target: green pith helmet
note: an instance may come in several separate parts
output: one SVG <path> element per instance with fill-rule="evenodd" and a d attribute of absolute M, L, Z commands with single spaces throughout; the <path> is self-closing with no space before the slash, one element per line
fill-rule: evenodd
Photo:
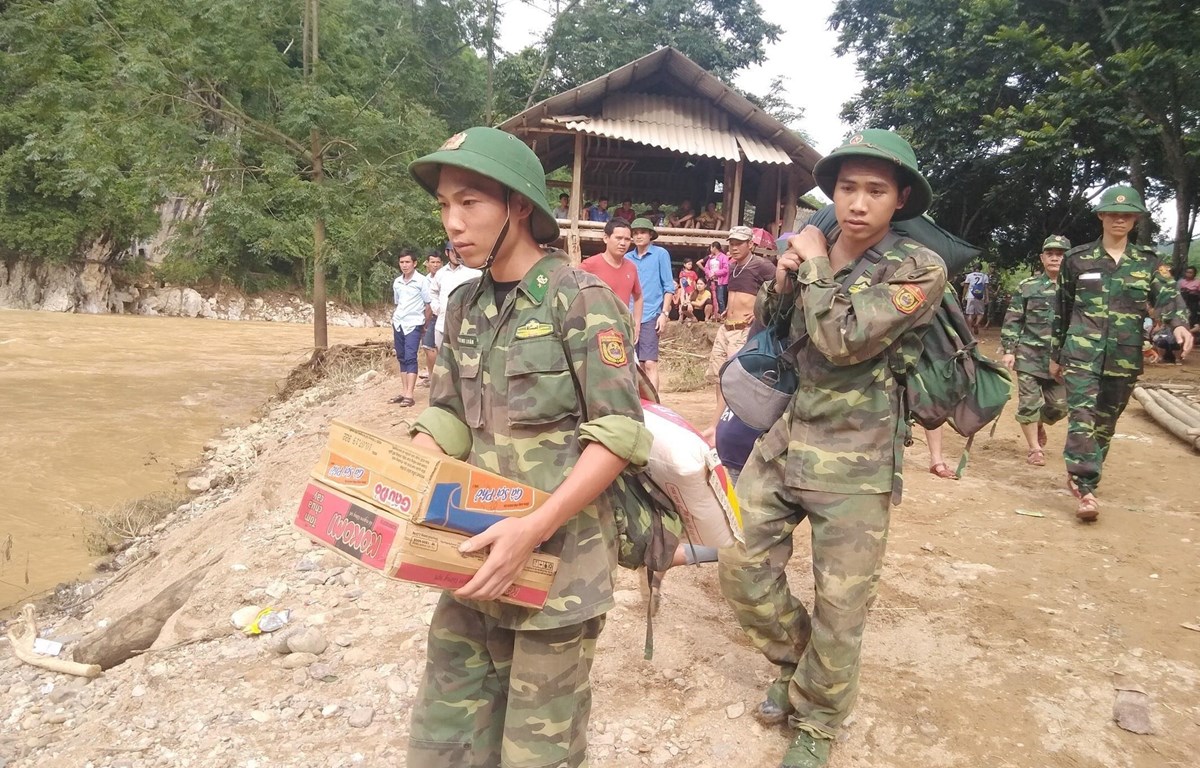
<path fill-rule="evenodd" d="M 1053 250 L 1059 250 L 1066 251 L 1071 249 L 1071 243 L 1067 237 L 1060 235 L 1051 235 L 1045 239 L 1042 247 L 1042 251 Z"/>
<path fill-rule="evenodd" d="M 648 230 L 651 234 L 651 241 L 656 240 L 658 236 L 656 229 L 652 222 L 647 218 L 643 217 L 639 217 L 632 222 L 630 226 L 631 231 L 644 230 Z"/>
<path fill-rule="evenodd" d="M 840 163 L 849 157 L 861 157 L 887 160 L 896 164 L 909 180 L 900 186 L 912 186 L 907 203 L 893 215 L 892 220 L 911 219 L 924 213 L 931 203 L 932 191 L 928 182 L 919 169 L 915 155 L 909 143 L 896 133 L 880 129 L 867 129 L 854 134 L 840 146 L 816 163 L 813 174 L 820 189 L 832 200 Z"/>
<path fill-rule="evenodd" d="M 429 194 L 435 194 L 441 167 L 447 165 L 469 170 L 491 179 L 529 199 L 534 208 L 531 218 L 532 233 L 535 240 L 543 244 L 551 242 L 559 237 L 559 227 L 547 200 L 545 174 L 540 161 L 532 150 L 514 135 L 489 127 L 473 127 L 451 137 L 436 151 L 413 161 L 408 168 L 411 175 Z"/>
<path fill-rule="evenodd" d="M 1099 202 L 1094 209 L 1096 213 L 1109 212 L 1134 213 L 1146 213 L 1146 209 L 1140 194 L 1132 186 L 1118 185 L 1106 189 L 1102 194 Z"/>

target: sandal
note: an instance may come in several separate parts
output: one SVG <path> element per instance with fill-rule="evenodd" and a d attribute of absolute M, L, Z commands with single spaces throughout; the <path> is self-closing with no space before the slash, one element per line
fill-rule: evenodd
<path fill-rule="evenodd" d="M 1083 495 L 1075 483 L 1072 477 L 1068 475 L 1066 484 L 1068 489 L 1076 499 L 1082 499 Z"/>
<path fill-rule="evenodd" d="M 1081 497 L 1076 513 L 1077 519 L 1082 522 L 1093 522 L 1098 518 L 1099 508 L 1098 501 L 1093 494 L 1089 493 Z"/>
<path fill-rule="evenodd" d="M 958 478 L 957 474 L 944 462 L 940 462 L 929 467 L 929 472 L 932 474 L 940 478 L 957 480 Z"/>
<path fill-rule="evenodd" d="M 415 405 L 415 399 L 405 396 L 400 396 L 390 400 L 389 403 L 397 404 L 402 407 L 407 407 Z"/>
<path fill-rule="evenodd" d="M 1045 466 L 1045 456 L 1043 451 L 1040 449 L 1029 450 L 1027 458 L 1027 463 L 1034 466 Z"/>

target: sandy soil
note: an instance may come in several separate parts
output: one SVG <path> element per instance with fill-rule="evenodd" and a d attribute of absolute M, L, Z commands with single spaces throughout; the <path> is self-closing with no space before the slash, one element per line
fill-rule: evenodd
<path fill-rule="evenodd" d="M 1134 401 L 1120 423 L 1101 490 L 1102 516 L 1094 526 L 1076 524 L 1060 457 L 1066 426 L 1051 427 L 1048 467 L 1030 468 L 1010 409 L 993 438 L 980 437 L 962 481 L 943 481 L 925 472 L 927 453 L 920 441 L 908 450 L 905 504 L 894 510 L 886 573 L 866 634 L 861 697 L 831 767 L 984 766 L 1094 768 L 1194 766 L 1200 763 L 1200 633 L 1180 625 L 1200 623 L 1200 512 L 1196 482 L 1200 459 L 1154 424 Z M 172 579 L 211 557 L 220 557 L 153 649 L 87 685 L 20 665 L 0 643 L 0 766 L 300 766 L 403 765 L 409 709 L 423 657 L 423 640 L 434 595 L 420 587 L 381 580 L 311 548 L 289 529 L 306 471 L 316 459 L 329 419 L 337 415 L 396 435 L 404 415 L 386 403 L 396 383 L 386 376 L 343 393 L 312 393 L 226 441 L 254 445 L 259 458 L 236 485 L 219 489 L 180 512 L 163 532 L 137 546 L 151 559 L 69 617 L 46 617 L 46 633 L 70 641 L 137 606 Z M 759 727 L 748 714 L 770 677 L 768 665 L 749 645 L 721 599 L 712 566 L 671 572 L 655 627 L 656 657 L 642 660 L 644 614 L 633 573 L 621 573 L 622 590 L 599 643 L 591 740 L 593 766 L 774 766 L 787 745 L 787 732 Z M 229 613 L 248 603 L 292 607 L 294 623 L 315 627 L 332 642 L 314 666 L 289 670 L 266 638 L 245 638 L 228 626 Z M 1112 723 L 1114 684 L 1139 684 L 1150 696 L 1154 735 L 1134 736 Z M 709 392 L 666 395 L 666 403 L 700 423 L 712 417 Z M 801 595 L 812 592 L 807 545 L 800 542 L 788 576 Z M 1157 369 L 1146 376 L 1200 384 L 1200 361 Z M 957 457 L 963 440 L 947 435 L 947 456 Z"/>

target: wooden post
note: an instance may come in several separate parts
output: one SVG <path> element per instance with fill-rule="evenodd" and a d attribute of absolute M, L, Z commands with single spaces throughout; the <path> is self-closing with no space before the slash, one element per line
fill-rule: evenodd
<path fill-rule="evenodd" d="M 730 228 L 741 224 L 742 197 L 743 176 L 744 168 L 744 159 L 739 159 L 736 165 L 734 175 L 734 181 L 731 205 L 731 209 L 728 214 L 728 220 Z"/>
<path fill-rule="evenodd" d="M 732 165 L 725 163 L 723 165 L 724 172 L 723 181 L 722 215 L 724 219 L 726 229 L 731 226 L 730 221 L 730 212 L 732 207 L 733 179 L 734 174 Z"/>
<path fill-rule="evenodd" d="M 786 186 L 783 203 L 782 222 L 782 232 L 794 231 L 797 209 L 798 170 L 795 164 L 786 167 Z"/>
<path fill-rule="evenodd" d="M 582 177 L 584 161 L 585 143 L 585 135 L 579 131 L 575 136 L 575 141 L 569 211 L 571 225 L 567 238 L 567 251 L 572 264 L 576 265 L 581 262 L 582 256 L 579 229 L 579 221 L 582 204 Z"/>

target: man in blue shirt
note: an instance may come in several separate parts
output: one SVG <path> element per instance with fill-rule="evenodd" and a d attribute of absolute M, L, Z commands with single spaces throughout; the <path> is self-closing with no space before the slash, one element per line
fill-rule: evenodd
<path fill-rule="evenodd" d="M 635 247 L 625 255 L 636 265 L 643 298 L 643 308 L 636 348 L 637 359 L 642 364 L 648 378 L 656 389 L 659 385 L 658 368 L 659 346 L 659 335 L 665 328 L 670 310 L 673 287 L 670 256 L 666 249 L 651 244 L 658 236 L 653 224 L 646 218 L 639 218 L 632 222 L 631 229 Z"/>
<path fill-rule="evenodd" d="M 610 220 L 611 216 L 608 210 L 609 202 L 607 197 L 601 196 L 598 200 L 596 206 L 590 209 L 588 218 L 592 221 L 606 223 Z"/>

